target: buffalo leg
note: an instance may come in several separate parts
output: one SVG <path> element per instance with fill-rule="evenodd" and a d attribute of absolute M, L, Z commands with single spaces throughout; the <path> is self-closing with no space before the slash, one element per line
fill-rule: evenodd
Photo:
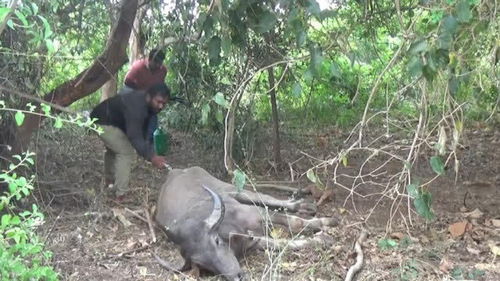
<path fill-rule="evenodd" d="M 244 190 L 238 193 L 231 193 L 231 196 L 239 202 L 244 204 L 251 205 L 266 206 L 275 209 L 280 209 L 278 208 L 286 209 L 293 212 L 297 212 L 307 214 L 315 214 L 316 210 L 316 207 L 314 203 L 306 202 L 302 200 L 283 200 L 277 199 L 269 195 L 268 195 Z"/>
<path fill-rule="evenodd" d="M 338 221 L 333 218 L 316 218 L 306 219 L 296 216 L 287 214 L 277 213 L 270 214 L 270 218 L 273 223 L 282 225 L 287 227 L 293 233 L 297 233 L 306 230 L 310 230 L 317 231 L 322 229 L 323 227 L 334 226 L 338 225 Z"/>
<path fill-rule="evenodd" d="M 288 249 L 292 250 L 301 249 L 309 247 L 324 246 L 328 246 L 333 244 L 333 240 L 332 237 L 322 232 L 319 232 L 311 238 L 297 239 L 274 239 L 266 237 L 251 237 L 257 243 L 255 248 L 263 250 L 281 250 Z"/>

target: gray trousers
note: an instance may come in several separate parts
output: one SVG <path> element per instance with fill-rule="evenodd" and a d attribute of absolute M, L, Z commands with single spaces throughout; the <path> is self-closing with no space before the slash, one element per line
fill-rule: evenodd
<path fill-rule="evenodd" d="M 114 182 L 114 187 L 116 190 L 116 197 L 125 194 L 129 189 L 130 174 L 133 162 L 136 158 L 136 152 L 127 137 L 122 130 L 116 127 L 107 125 L 101 125 L 104 131 L 105 132 L 99 136 L 104 142 L 106 149 L 104 156 L 104 171 L 105 179 L 108 181 Z"/>

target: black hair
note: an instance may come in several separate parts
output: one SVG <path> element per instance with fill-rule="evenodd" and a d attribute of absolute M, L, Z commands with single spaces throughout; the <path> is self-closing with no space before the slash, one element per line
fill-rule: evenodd
<path fill-rule="evenodd" d="M 163 62 L 165 58 L 165 52 L 159 49 L 152 49 L 149 54 L 149 60 L 155 60 L 153 61 Z"/>
<path fill-rule="evenodd" d="M 168 86 L 164 83 L 158 83 L 149 88 L 146 93 L 148 95 L 151 97 L 156 97 L 154 96 L 160 95 L 163 97 L 167 98 L 169 101 L 171 98 L 171 92 Z"/>

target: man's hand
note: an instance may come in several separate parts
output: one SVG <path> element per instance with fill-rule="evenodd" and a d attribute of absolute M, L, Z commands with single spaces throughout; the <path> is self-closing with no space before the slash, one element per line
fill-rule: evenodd
<path fill-rule="evenodd" d="M 165 164 L 167 163 L 165 157 L 156 155 L 153 155 L 151 159 L 151 163 L 157 168 L 161 169 L 165 168 Z"/>

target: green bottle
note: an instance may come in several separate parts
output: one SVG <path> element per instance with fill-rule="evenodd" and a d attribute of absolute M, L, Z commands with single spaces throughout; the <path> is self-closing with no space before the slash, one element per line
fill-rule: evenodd
<path fill-rule="evenodd" d="M 155 153 L 158 155 L 165 156 L 169 151 L 169 137 L 168 133 L 166 133 L 159 127 L 154 131 L 153 136 Z"/>

